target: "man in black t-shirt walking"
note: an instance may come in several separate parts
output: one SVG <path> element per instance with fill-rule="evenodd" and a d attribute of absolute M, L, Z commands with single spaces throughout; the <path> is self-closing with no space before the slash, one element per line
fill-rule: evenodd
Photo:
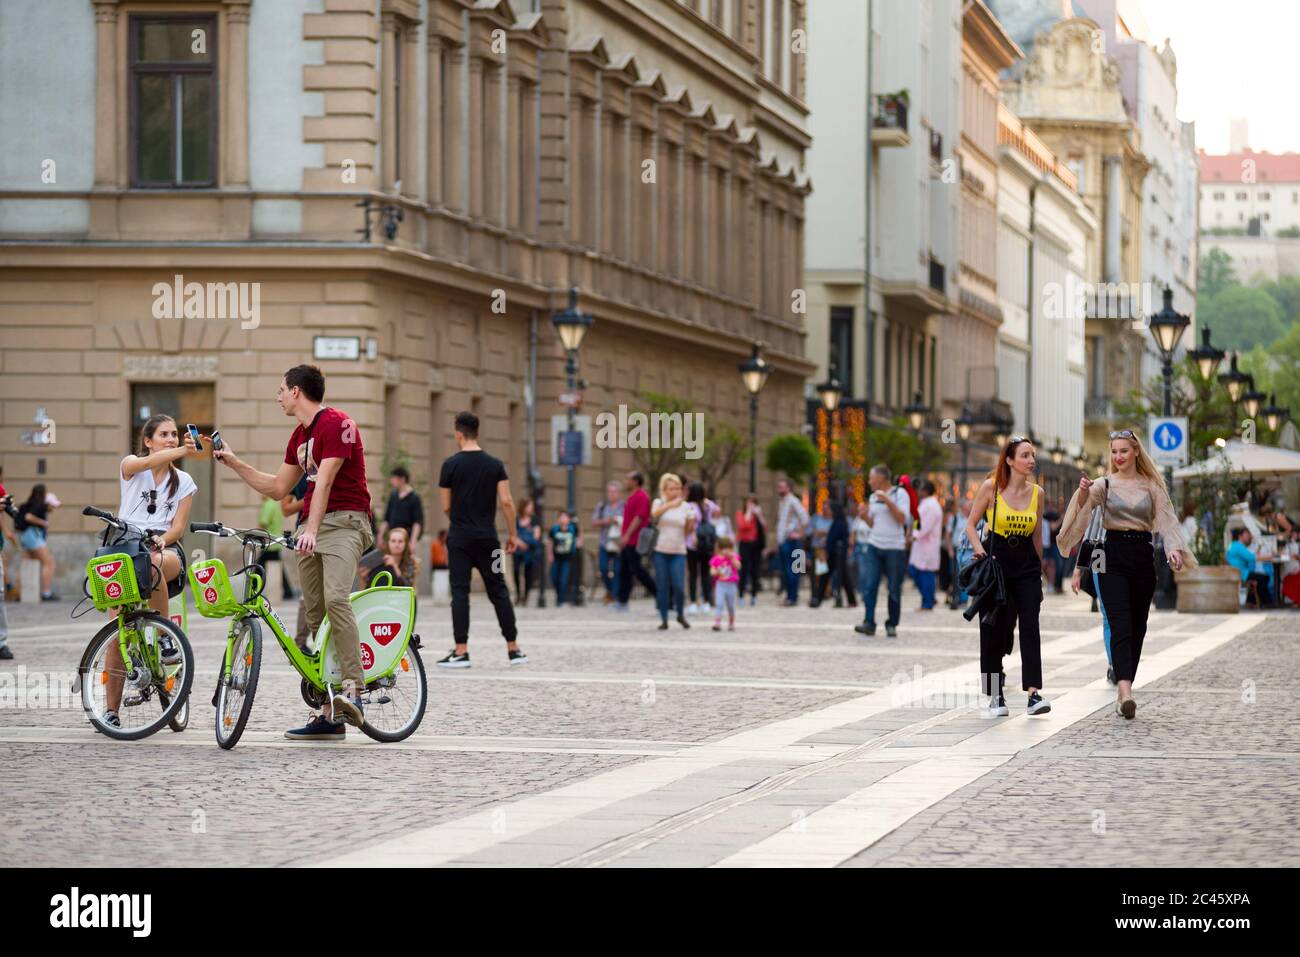
<path fill-rule="evenodd" d="M 443 462 L 439 483 L 442 509 L 451 518 L 447 544 L 455 648 L 436 665 L 447 668 L 468 668 L 469 596 L 472 569 L 477 568 L 493 605 L 505 640 L 511 665 L 527 663 L 527 658 L 518 647 L 515 615 L 502 571 L 503 553 L 496 531 L 495 514 L 499 504 L 510 530 L 504 552 L 513 554 L 520 543 L 516 535 L 516 513 L 503 463 L 482 450 L 478 443 L 479 418 L 470 412 L 462 412 L 454 419 L 455 436 L 460 451 Z"/>

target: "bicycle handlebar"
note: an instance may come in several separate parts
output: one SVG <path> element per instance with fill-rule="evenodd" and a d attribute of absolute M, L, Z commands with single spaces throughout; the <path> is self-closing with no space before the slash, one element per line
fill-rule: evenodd
<path fill-rule="evenodd" d="M 111 522 L 116 523 L 116 519 L 112 514 L 92 506 L 87 505 L 83 510 L 82 514 L 86 516 L 99 518 Z"/>
<path fill-rule="evenodd" d="M 81 514 L 91 517 L 96 517 L 107 524 L 124 532 L 137 535 L 142 539 L 147 539 L 160 537 L 166 534 L 166 529 L 145 528 L 123 521 L 109 512 L 90 506 L 86 506 Z"/>
<path fill-rule="evenodd" d="M 211 523 L 190 523 L 190 532 L 204 532 L 216 534 L 222 537 L 234 537 L 246 543 L 251 541 L 265 546 L 276 544 L 292 549 L 296 549 L 296 539 L 288 533 L 278 536 L 273 536 L 265 530 L 260 528 L 250 529 L 239 529 L 225 526 L 218 522 Z"/>

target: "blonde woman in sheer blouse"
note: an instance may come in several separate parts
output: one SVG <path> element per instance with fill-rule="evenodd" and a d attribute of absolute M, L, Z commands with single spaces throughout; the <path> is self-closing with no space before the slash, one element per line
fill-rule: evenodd
<path fill-rule="evenodd" d="M 1122 430 L 1110 433 L 1110 467 L 1107 474 L 1095 480 L 1082 476 L 1057 538 L 1061 548 L 1067 552 L 1083 538 L 1093 511 L 1105 501 L 1105 540 L 1098 569 L 1099 596 L 1111 631 L 1111 655 L 1117 683 L 1116 712 L 1131 720 L 1137 712 L 1131 689 L 1140 658 L 1155 586 L 1153 532 L 1161 535 L 1169 564 L 1175 571 L 1197 565 L 1189 549 L 1160 474 L 1133 430 Z"/>

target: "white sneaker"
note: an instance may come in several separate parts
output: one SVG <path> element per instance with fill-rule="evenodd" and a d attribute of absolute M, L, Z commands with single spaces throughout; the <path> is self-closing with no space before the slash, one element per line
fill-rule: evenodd
<path fill-rule="evenodd" d="M 703 603 L 700 607 L 700 613 L 704 615 L 708 615 L 713 613 L 713 606 L 709 603 Z"/>
<path fill-rule="evenodd" d="M 1009 716 L 1009 710 L 1007 705 L 1003 696 L 999 695 L 991 697 L 989 705 L 985 713 L 985 717 L 989 718 Z"/>
<path fill-rule="evenodd" d="M 685 614 L 690 615 L 695 615 L 699 613 L 699 608 L 700 607 L 693 603 L 687 606 L 685 610 Z"/>

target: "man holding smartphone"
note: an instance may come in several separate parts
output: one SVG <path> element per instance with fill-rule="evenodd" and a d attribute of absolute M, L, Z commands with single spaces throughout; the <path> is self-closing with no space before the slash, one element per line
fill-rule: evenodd
<path fill-rule="evenodd" d="M 343 740 L 346 723 L 359 727 L 364 721 L 362 697 L 365 687 L 358 630 L 349 597 L 359 558 L 373 543 L 363 447 L 357 424 L 342 411 L 322 405 L 326 381 L 317 366 L 301 365 L 288 370 L 276 393 L 281 409 L 298 423 L 289 441 L 283 463 L 275 475 L 259 472 L 237 457 L 227 442 L 213 456 L 236 471 L 244 482 L 264 496 L 283 499 L 305 473 L 308 483 L 303 505 L 304 519 L 296 535 L 300 579 L 310 632 L 315 635 L 328 611 L 334 650 L 343 676 L 343 686 L 306 726 L 285 732 L 289 740 Z"/>

